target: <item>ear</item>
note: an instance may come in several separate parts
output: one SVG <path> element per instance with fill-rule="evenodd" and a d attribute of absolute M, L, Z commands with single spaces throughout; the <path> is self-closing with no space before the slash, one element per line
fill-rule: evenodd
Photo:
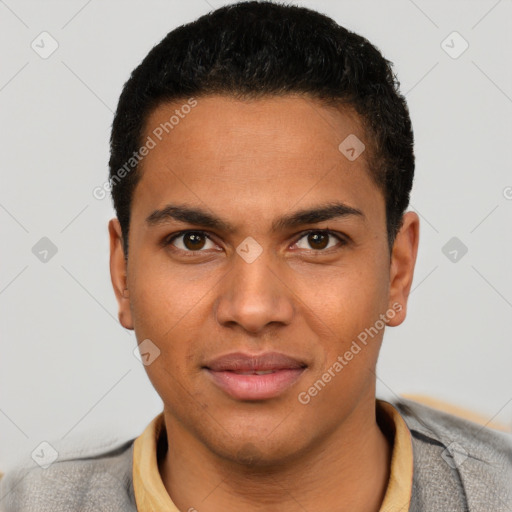
<path fill-rule="evenodd" d="M 419 216 L 414 212 L 406 212 L 403 217 L 403 223 L 395 239 L 392 251 L 390 270 L 390 281 L 389 300 L 388 307 L 394 310 L 396 314 L 393 318 L 388 320 L 387 324 L 390 326 L 398 326 L 405 320 L 407 307 L 407 302 L 413 278 L 419 241 Z"/>
<path fill-rule="evenodd" d="M 117 218 L 112 218 L 108 225 L 110 241 L 110 269 L 111 279 L 115 295 L 118 303 L 119 309 L 118 315 L 121 325 L 127 329 L 133 330 L 133 322 L 131 312 L 128 286 L 127 279 L 127 262 L 124 254 L 122 233 L 120 224 Z"/>

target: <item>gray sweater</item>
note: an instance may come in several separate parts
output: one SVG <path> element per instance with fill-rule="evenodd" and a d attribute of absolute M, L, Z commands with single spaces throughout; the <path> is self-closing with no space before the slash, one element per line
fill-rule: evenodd
<path fill-rule="evenodd" d="M 414 470 L 412 496 L 409 512 L 512 512 L 512 435 L 494 431 L 473 423 L 408 400 L 392 402 L 397 407 L 410 429 L 413 442 Z M 90 449 L 78 456 L 76 450 L 68 453 L 59 453 L 59 459 L 45 470 L 37 466 L 19 467 L 8 472 L 0 481 L 0 512 L 136 512 L 132 477 L 133 439 L 96 450 Z M 238 509 L 233 503 L 233 511 Z"/>

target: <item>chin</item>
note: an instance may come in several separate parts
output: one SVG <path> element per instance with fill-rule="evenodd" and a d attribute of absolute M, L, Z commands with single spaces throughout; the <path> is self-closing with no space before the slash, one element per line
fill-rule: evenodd
<path fill-rule="evenodd" d="M 236 438 L 231 437 L 220 440 L 210 440 L 209 445 L 209 449 L 215 453 L 221 458 L 229 462 L 252 470 L 260 468 L 268 470 L 271 467 L 283 466 L 292 461 L 301 455 L 305 448 L 301 444 L 305 439 L 298 439 L 292 433 L 288 432 L 283 436 L 275 436 L 270 440 L 267 433 L 261 433 L 258 437 L 255 432 L 250 432 L 252 433 L 242 437 L 240 435 Z"/>

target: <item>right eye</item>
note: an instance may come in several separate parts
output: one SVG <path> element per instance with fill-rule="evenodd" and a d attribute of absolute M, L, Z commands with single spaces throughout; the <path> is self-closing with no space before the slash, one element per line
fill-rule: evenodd
<path fill-rule="evenodd" d="M 203 249 L 211 249 L 216 246 L 206 233 L 201 231 L 183 231 L 170 235 L 164 242 L 164 246 L 172 246 L 180 251 L 196 253 L 199 252 L 204 252 Z M 212 245 L 208 248 L 208 241 Z"/>

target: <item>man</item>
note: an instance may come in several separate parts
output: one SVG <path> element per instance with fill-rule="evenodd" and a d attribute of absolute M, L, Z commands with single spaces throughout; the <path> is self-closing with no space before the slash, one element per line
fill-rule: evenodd
<path fill-rule="evenodd" d="M 138 438 L 106 448 L 65 455 L 47 469 L 19 470 L 3 477 L 3 510 L 276 511 L 444 511 L 509 510 L 511 506 L 512 448 L 506 436 L 407 400 L 391 404 L 375 398 L 375 368 L 385 328 L 397 326 L 405 319 L 419 240 L 419 216 L 406 210 L 414 174 L 413 135 L 408 111 L 388 61 L 365 39 L 335 24 L 331 19 L 307 9 L 264 2 L 248 2 L 225 7 L 173 31 L 149 53 L 124 86 L 114 120 L 111 140 L 110 185 L 117 217 L 109 222 L 111 276 L 122 326 L 135 332 L 148 375 L 165 407 Z"/>

